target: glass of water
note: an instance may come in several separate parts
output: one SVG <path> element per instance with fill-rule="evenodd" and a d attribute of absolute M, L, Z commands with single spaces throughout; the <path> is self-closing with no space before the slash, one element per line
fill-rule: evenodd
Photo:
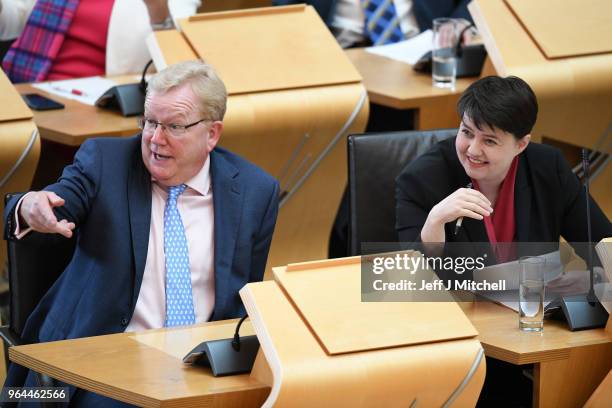
<path fill-rule="evenodd" d="M 520 258 L 519 263 L 520 267 L 519 288 L 519 328 L 524 331 L 542 332 L 543 328 L 545 287 L 544 277 L 545 271 L 545 258 L 537 256 L 529 256 Z"/>
<path fill-rule="evenodd" d="M 458 35 L 457 31 L 458 23 L 457 19 L 447 18 L 437 18 L 433 20 L 433 38 L 432 61 L 432 79 L 433 85 L 437 87 L 455 89 L 456 77 L 456 50 L 458 42 Z"/>

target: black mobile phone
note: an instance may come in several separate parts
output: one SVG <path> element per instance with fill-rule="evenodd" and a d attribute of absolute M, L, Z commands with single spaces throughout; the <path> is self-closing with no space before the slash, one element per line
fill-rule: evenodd
<path fill-rule="evenodd" d="M 44 96 L 37 94 L 32 93 L 22 95 L 22 96 L 26 103 L 31 109 L 38 110 L 47 110 L 62 109 L 66 106 L 58 102 Z"/>

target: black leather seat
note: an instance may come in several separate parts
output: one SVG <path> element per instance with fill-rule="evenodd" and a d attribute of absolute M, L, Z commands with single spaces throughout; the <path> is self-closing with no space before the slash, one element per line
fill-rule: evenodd
<path fill-rule="evenodd" d="M 61 274 L 72 258 L 76 242 L 76 233 L 70 240 L 58 234 L 45 234 L 32 232 L 20 240 L 8 239 L 9 305 L 9 320 L 7 325 L 0 327 L 0 335 L 3 339 L 5 356 L 8 357 L 7 347 L 23 344 L 22 333 L 26 322 L 29 316 L 41 299 Z M 5 197 L 5 203 L 10 199 L 11 193 Z"/>
<path fill-rule="evenodd" d="M 428 150 L 431 146 L 439 141 L 457 135 L 457 129 L 443 129 L 427 131 L 411 131 L 371 133 L 352 135 L 348 138 L 349 186 L 349 255 L 357 255 L 378 252 L 382 249 L 370 245 L 362 250 L 361 243 L 396 243 L 398 239 L 395 229 L 395 180 L 403 168 L 411 161 Z M 384 250 L 396 249 L 386 246 Z"/>

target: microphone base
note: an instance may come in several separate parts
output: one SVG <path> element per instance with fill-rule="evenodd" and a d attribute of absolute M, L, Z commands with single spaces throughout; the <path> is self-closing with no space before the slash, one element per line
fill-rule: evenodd
<path fill-rule="evenodd" d="M 605 327 L 608 319 L 608 313 L 603 307 L 599 301 L 590 301 L 587 293 L 579 295 L 565 296 L 558 298 L 549 304 L 545 310 L 550 311 L 556 309 L 551 318 L 566 321 L 570 330 L 573 331 Z"/>
<path fill-rule="evenodd" d="M 245 336 L 240 338 L 240 350 L 235 350 L 232 345 L 233 339 L 225 339 L 205 341 L 198 345 L 183 358 L 183 362 L 187 364 L 200 365 L 211 368 L 212 372 L 215 377 L 245 373 L 249 373 L 253 366 L 259 347 L 259 342 L 255 335 Z"/>

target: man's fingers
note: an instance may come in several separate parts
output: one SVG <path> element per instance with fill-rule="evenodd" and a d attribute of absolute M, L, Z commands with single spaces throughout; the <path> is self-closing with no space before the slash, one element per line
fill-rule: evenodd
<path fill-rule="evenodd" d="M 54 207 L 61 206 L 65 203 L 64 199 L 60 197 L 53 192 L 46 192 L 47 197 L 51 206 Z"/>
<path fill-rule="evenodd" d="M 58 222 L 58 221 L 51 207 L 47 205 L 39 205 L 39 215 L 38 220 L 44 227 L 49 229 L 53 229 Z"/>
<path fill-rule="evenodd" d="M 60 234 L 68 238 L 72 238 L 72 232 L 75 227 L 75 224 L 64 219 L 58 222 L 55 224 L 53 231 Z"/>

